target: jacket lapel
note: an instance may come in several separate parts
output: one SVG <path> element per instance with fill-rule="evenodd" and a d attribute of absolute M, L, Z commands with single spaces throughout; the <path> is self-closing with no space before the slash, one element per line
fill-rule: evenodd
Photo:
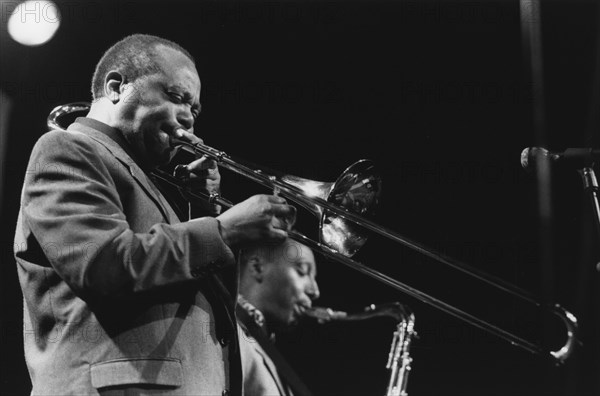
<path fill-rule="evenodd" d="M 270 373 L 279 390 L 281 395 L 287 395 L 288 393 L 285 388 L 278 374 L 277 368 L 275 366 L 273 362 L 263 349 L 261 348 L 259 343 L 257 342 L 253 344 L 253 345 L 258 354 L 261 355 L 266 368 Z"/>
<path fill-rule="evenodd" d="M 159 209 L 164 218 L 167 223 L 172 223 L 174 219 L 178 219 L 178 217 L 168 203 L 164 199 L 156 187 L 151 182 L 143 171 L 133 160 L 118 143 L 103 133 L 80 123 L 74 123 L 68 129 L 67 133 L 82 133 L 98 142 L 102 145 L 121 163 L 126 167 L 133 178 Z"/>
<path fill-rule="evenodd" d="M 251 342 L 252 346 L 256 352 L 261 357 L 267 371 L 268 371 L 276 385 L 281 395 L 289 395 L 291 392 L 287 390 L 282 381 L 276 366 L 272 359 L 261 345 L 260 339 L 264 339 L 262 342 L 269 342 L 263 328 L 259 327 L 259 326 L 250 315 L 247 310 L 238 303 L 236 306 L 237 319 L 240 326 L 246 335 L 255 339 L 255 342 Z M 263 337 L 259 337 L 259 335 L 263 335 Z"/>

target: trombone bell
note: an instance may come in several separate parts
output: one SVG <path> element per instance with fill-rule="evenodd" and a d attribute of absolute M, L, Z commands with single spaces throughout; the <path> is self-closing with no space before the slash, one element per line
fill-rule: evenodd
<path fill-rule="evenodd" d="M 347 168 L 338 178 L 335 182 L 321 182 L 290 175 L 281 176 L 282 181 L 297 188 L 310 197 L 322 199 L 344 209 L 349 212 L 365 217 L 373 216 L 381 194 L 381 178 L 376 172 L 372 161 L 364 159 L 356 162 Z M 367 233 L 365 229 L 354 222 L 346 220 L 342 216 L 334 214 L 318 205 L 314 204 L 307 204 L 301 205 L 320 218 L 319 231 L 320 242 L 342 254 L 347 257 L 352 257 L 365 243 L 367 239 Z"/>

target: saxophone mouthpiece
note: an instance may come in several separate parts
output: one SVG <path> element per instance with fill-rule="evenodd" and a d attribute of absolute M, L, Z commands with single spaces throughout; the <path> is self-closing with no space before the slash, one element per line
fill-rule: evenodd
<path fill-rule="evenodd" d="M 347 312 L 340 311 L 336 311 L 330 308 L 320 307 L 313 307 L 304 311 L 304 315 L 316 319 L 320 324 L 336 320 L 341 320 L 348 316 Z"/>

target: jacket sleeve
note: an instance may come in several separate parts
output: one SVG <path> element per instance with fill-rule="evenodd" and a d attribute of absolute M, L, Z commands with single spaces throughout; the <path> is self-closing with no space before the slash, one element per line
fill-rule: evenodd
<path fill-rule="evenodd" d="M 145 232 L 134 232 L 129 225 L 117 187 L 121 183 L 115 175 L 115 158 L 111 164 L 104 153 L 100 153 L 104 148 L 88 137 L 66 132 L 50 132 L 41 137 L 33 149 L 23 188 L 21 205 L 28 249 L 35 243 L 43 253 L 44 265 L 51 265 L 76 293 L 82 297 L 120 297 L 196 279 L 234 263 L 233 253 L 220 237 L 218 220 L 208 217 L 177 224 L 158 223 Z"/>

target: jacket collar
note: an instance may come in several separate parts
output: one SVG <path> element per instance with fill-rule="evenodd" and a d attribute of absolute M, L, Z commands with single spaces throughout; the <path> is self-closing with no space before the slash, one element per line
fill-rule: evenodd
<path fill-rule="evenodd" d="M 136 158 L 129 144 L 125 139 L 121 131 L 93 118 L 83 117 L 78 117 L 75 122 L 90 128 L 103 134 L 109 137 L 113 141 L 110 143 L 115 143 L 126 153 L 130 160 L 135 161 Z"/>

